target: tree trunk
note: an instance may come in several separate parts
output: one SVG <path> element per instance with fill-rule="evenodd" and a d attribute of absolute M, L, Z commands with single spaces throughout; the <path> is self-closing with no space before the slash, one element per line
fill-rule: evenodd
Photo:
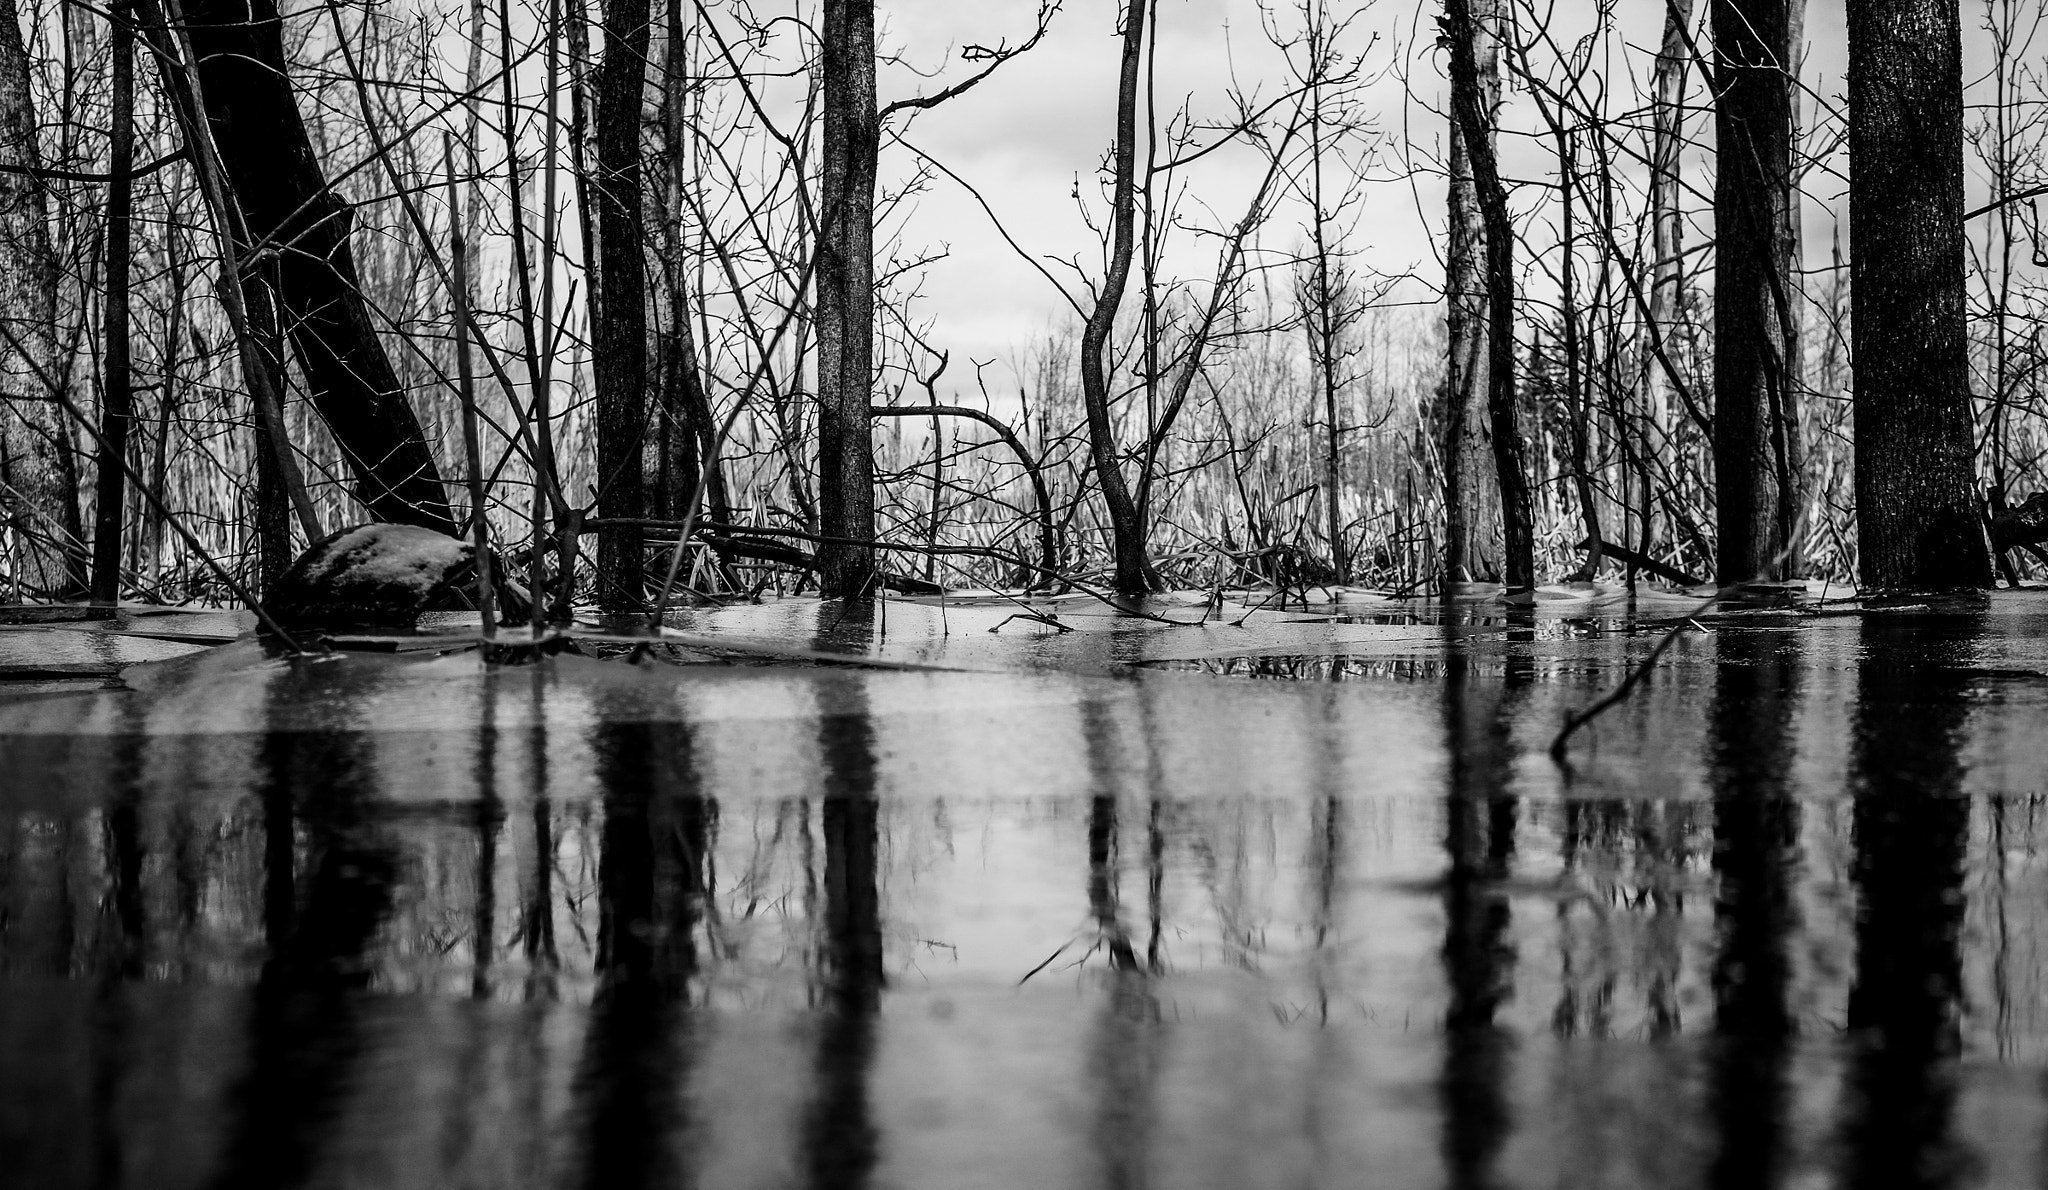
<path fill-rule="evenodd" d="M 817 262 L 820 523 L 823 536 L 866 542 L 874 539 L 873 468 L 870 420 L 873 316 L 873 216 L 879 133 L 875 77 L 873 0 L 826 0 L 822 52 L 824 105 L 820 241 Z M 817 551 L 821 588 L 824 595 L 863 599 L 871 593 L 875 562 L 871 545 L 822 544 Z"/>
<path fill-rule="evenodd" d="M 109 173 L 104 249 L 103 350 L 101 397 L 101 444 L 97 465 L 91 585 L 94 602 L 112 605 L 119 598 L 123 516 L 126 509 L 125 464 L 133 419 L 133 398 L 131 381 L 129 260 L 132 253 L 132 215 L 134 140 L 134 30 L 129 4 L 119 3 L 113 10 L 111 24 L 111 80 Z"/>
<path fill-rule="evenodd" d="M 1965 326 L 1964 280 L 1961 45 L 1958 0 L 1862 0 L 1848 7 L 1851 180 L 1855 475 L 1861 580 L 1870 587 L 1928 589 L 1989 586 L 1992 579 L 1989 556 L 1973 494 L 1972 425 Z"/>
<path fill-rule="evenodd" d="M 664 269 L 670 321 L 663 334 L 663 414 L 678 427 L 674 447 L 664 455 L 674 474 L 661 499 L 672 508 L 664 516 L 679 519 L 687 515 L 692 492 L 700 472 L 708 477 L 702 506 L 713 521 L 731 524 L 732 518 L 721 466 L 716 462 L 718 429 L 705 388 L 692 325 L 696 305 L 690 294 L 684 218 L 691 205 L 685 197 L 693 181 L 687 163 L 690 132 L 687 119 L 688 63 L 684 58 L 686 39 L 681 0 L 667 0 L 667 75 L 663 123 L 669 170 L 669 196 L 664 204 L 671 231 Z"/>
<path fill-rule="evenodd" d="M 62 540 L 63 506 L 74 494 L 62 481 L 62 414 L 45 385 L 54 379 L 57 273 L 49 239 L 43 181 L 28 174 L 0 170 L 0 325 L 7 333 L 0 337 L 0 482 L 14 538 L 11 564 L 15 597 L 72 593 L 75 573 L 72 545 Z M 40 163 L 26 54 L 16 0 L 0 0 L 0 165 L 33 171 Z"/>
<path fill-rule="evenodd" d="M 1666 0 L 1666 19 L 1652 81 L 1652 139 L 1649 193 L 1652 252 L 1648 323 L 1641 333 L 1640 353 L 1641 431 L 1636 457 L 1640 522 L 1637 527 L 1639 552 L 1647 554 L 1655 545 L 1654 512 L 1649 445 L 1669 429 L 1669 380 L 1656 356 L 1674 342 L 1669 330 L 1683 308 L 1683 225 L 1680 204 L 1680 155 L 1684 140 L 1686 78 L 1690 57 L 1687 43 L 1694 0 Z"/>
<path fill-rule="evenodd" d="M 1717 132 L 1714 433 L 1718 536 L 1715 573 L 1722 585 L 1753 579 L 1780 580 L 1798 572 L 1800 563 L 1789 553 L 1798 506 L 1794 476 L 1797 341 L 1791 268 L 1796 195 L 1791 168 L 1792 94 L 1796 81 L 1787 0 L 1714 0 L 1711 11 L 1716 49 L 1715 103 Z"/>
<path fill-rule="evenodd" d="M 608 0 L 602 10 L 604 46 L 595 86 L 596 176 L 593 190 L 600 265 L 604 280 L 595 314 L 593 366 L 597 416 L 598 516 L 614 522 L 644 517 L 642 452 L 646 427 L 647 346 L 645 270 L 642 252 L 642 159 L 640 129 L 649 41 L 649 0 Z M 636 608 L 643 603 L 644 529 L 633 525 L 609 524 L 598 534 L 599 605 L 615 611 Z"/>
<path fill-rule="evenodd" d="M 356 475 L 356 496 L 377 519 L 422 526 L 453 535 L 454 523 L 434 455 L 371 320 L 349 242 L 352 208 L 327 185 L 291 91 L 280 17 L 274 0 L 193 0 L 184 6 L 213 136 L 252 244 L 277 251 L 280 311 L 313 402 Z"/>
<path fill-rule="evenodd" d="M 1478 53 L 1484 34 L 1474 9 L 1485 0 L 1445 0 L 1444 24 L 1449 43 L 1454 117 L 1463 134 L 1485 235 L 1487 314 L 1487 418 L 1501 509 L 1504 581 L 1512 592 L 1534 589 L 1532 502 L 1524 464 L 1524 446 L 1517 413 L 1514 338 L 1513 230 L 1494 149 L 1495 110 L 1487 101 Z"/>
<path fill-rule="evenodd" d="M 1499 581 L 1500 573 L 1501 512 L 1489 424 L 1484 412 L 1490 374 L 1485 273 L 1485 227 L 1470 164 L 1470 151 L 1463 128 L 1454 115 L 1450 132 L 1451 175 L 1449 194 L 1446 294 L 1449 348 L 1444 396 L 1442 459 L 1445 473 L 1446 576 L 1449 581 Z M 1498 106 L 1500 90 L 1496 0 L 1473 0 L 1473 55 L 1479 106 L 1490 115 Z M 1486 134 L 1490 141 L 1494 131 L 1489 117 Z"/>
<path fill-rule="evenodd" d="M 1112 220 L 1109 268 L 1082 335 L 1080 366 L 1092 458 L 1111 525 L 1116 569 L 1115 585 L 1119 594 L 1138 597 L 1162 586 L 1147 557 L 1145 526 L 1121 472 L 1110 409 L 1107 349 L 1132 263 L 1135 215 L 1135 154 L 1137 97 L 1148 0 L 1129 0 L 1124 16 L 1113 166 Z"/>
<path fill-rule="evenodd" d="M 1311 222 L 1310 301 L 1304 315 L 1311 368 L 1316 372 L 1326 426 L 1323 466 L 1324 509 L 1336 583 L 1347 584 L 1351 577 L 1351 563 L 1346 547 L 1342 509 L 1342 425 L 1339 370 L 1345 358 L 1342 339 L 1349 312 L 1339 306 L 1350 302 L 1350 276 L 1339 273 L 1338 248 L 1330 242 L 1332 232 L 1324 190 L 1324 113 L 1321 79 L 1317 74 L 1309 109 L 1311 192 Z M 1310 52 L 1319 56 L 1328 50 L 1319 11 L 1310 30 Z"/>

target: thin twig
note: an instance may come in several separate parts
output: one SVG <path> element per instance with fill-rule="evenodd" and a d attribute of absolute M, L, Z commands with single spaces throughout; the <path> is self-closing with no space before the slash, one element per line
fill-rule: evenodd
<path fill-rule="evenodd" d="M 1805 518 L 1802 512 L 1786 545 L 1759 575 L 1723 586 L 1681 618 L 1615 690 L 1585 710 L 1570 716 L 1551 743 L 1549 753 L 1554 762 L 1564 765 L 1570 736 L 1606 710 L 1622 701 L 1647 674 L 1688 625 L 1697 628 L 1696 617 L 1705 615 L 1724 599 L 1750 584 L 1762 580 L 1762 575 L 1776 572 L 1791 555 L 1802 534 Z"/>
<path fill-rule="evenodd" d="M 145 482 L 129 459 L 110 450 L 100 430 L 69 397 L 62 387 L 34 358 L 4 320 L 0 320 L 0 338 L 5 338 L 7 347 L 21 357 L 37 380 L 49 391 L 52 399 L 92 437 L 96 446 L 122 467 L 129 481 L 152 505 L 163 521 L 179 534 L 205 565 L 212 569 L 233 594 L 252 610 L 264 627 L 292 652 L 303 655 L 310 652 L 280 626 L 242 584 L 211 554 L 191 531 L 177 518 L 159 493 Z"/>

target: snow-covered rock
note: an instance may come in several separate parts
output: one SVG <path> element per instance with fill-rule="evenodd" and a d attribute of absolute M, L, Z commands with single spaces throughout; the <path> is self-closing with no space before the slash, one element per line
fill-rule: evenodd
<path fill-rule="evenodd" d="M 408 525 L 373 523 L 342 529 L 313 544 L 289 567 L 265 602 L 265 610 L 285 628 L 408 628 L 456 584 L 472 576 L 473 545 L 428 529 Z"/>

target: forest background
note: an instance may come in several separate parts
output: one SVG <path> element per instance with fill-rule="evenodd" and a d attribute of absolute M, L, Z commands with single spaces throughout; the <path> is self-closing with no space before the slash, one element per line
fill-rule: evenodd
<path fill-rule="evenodd" d="M 306 541 L 370 516 L 486 536 L 526 592 L 638 607 L 671 585 L 714 595 L 819 582 L 835 593 L 887 585 L 1357 583 L 1417 592 L 1443 576 L 1518 586 L 1572 576 L 1871 578 L 1857 517 L 1850 143 L 1884 120 L 1851 121 L 1850 28 L 1839 3 L 1211 0 L 857 4 L 542 0 L 295 5 L 2 3 L 0 43 L 1 476 L 13 597 L 220 599 L 262 590 Z M 2040 193 L 2048 115 L 2041 0 L 1862 5 L 1957 48 L 1890 91 L 1958 89 L 1957 120 L 1897 120 L 1895 172 L 1934 192 L 1954 156 L 1961 208 L 1933 214 L 1934 240 L 1962 249 L 1953 287 L 1967 390 L 1934 394 L 1967 418 L 1937 433 L 1923 411 L 1896 420 L 1982 519 L 2042 483 Z M 1769 309 L 1730 351 L 1729 268 Z M 1982 581 L 1989 568 L 1967 560 L 1878 578 Z M 1517 441 L 1525 527 L 1498 450 Z M 1489 233 L 1490 173 L 1509 236 Z M 1921 244 L 1908 218 L 1879 238 Z M 1724 166 L 1732 117 L 1746 150 Z M 1738 391 L 1761 413 L 1740 434 Z"/>

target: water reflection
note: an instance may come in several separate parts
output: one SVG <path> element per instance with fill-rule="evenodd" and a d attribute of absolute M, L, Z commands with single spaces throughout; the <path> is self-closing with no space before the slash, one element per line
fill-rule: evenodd
<path fill-rule="evenodd" d="M 1561 1185 L 2031 1184 L 2041 1160 L 2010 1123 L 2038 1107 L 2048 952 L 2035 945 L 2048 821 L 2016 782 L 2042 771 L 2039 685 L 1992 674 L 2001 628 L 1962 618 L 1901 617 L 1860 626 L 1724 626 L 1689 638 L 1599 730 L 1568 782 L 1540 751 L 1560 716 L 1612 682 L 1621 649 L 1562 658 L 1528 622 L 1483 624 L 1430 657 L 1317 683 L 1218 681 L 1191 672 L 1079 679 L 806 668 L 663 672 L 548 664 L 487 674 L 444 661 L 286 664 L 261 671 L 251 723 L 290 729 L 165 735 L 155 697 L 93 702 L 91 739 L 0 737 L 0 833 L 0 1171 L 29 1185 L 1042 1185 L 1046 1186 Z M 423 674 L 457 711 L 435 730 L 388 730 Z M 856 645 L 881 626 L 835 608 L 822 630 Z M 69 756 L 60 780 L 21 756 Z"/>
<path fill-rule="evenodd" d="M 694 779 L 690 732 L 686 724 L 613 719 L 601 703 L 591 742 L 603 801 L 597 865 L 597 927 L 594 993 L 580 1081 L 586 1125 L 584 1184 L 591 1187 L 691 1184 L 677 1164 L 673 1135 L 689 1131 L 687 1100 L 682 1092 L 692 1052 L 686 1035 L 693 1021 L 689 993 L 698 965 L 697 932 L 704 890 L 703 858 L 713 812 Z"/>
<path fill-rule="evenodd" d="M 1706 761 L 1713 798 L 1716 949 L 1711 976 L 1714 999 L 1711 1104 L 1720 1136 L 1711 1171 L 1712 1185 L 1732 1189 L 1773 1187 L 1785 1180 L 1791 1091 L 1787 1066 L 1793 1052 L 1794 1028 L 1790 1007 L 1793 938 L 1798 922 L 1794 898 L 1800 874 L 1800 813 L 1792 783 L 1800 681 L 1798 657 L 1781 634 L 1737 631 L 1719 636 Z"/>
<path fill-rule="evenodd" d="M 1959 1182 L 1967 1161 L 1953 1139 L 1962 983 L 1963 876 L 1970 817 L 1960 752 L 1969 711 L 1969 665 L 1980 620 L 1954 614 L 1907 625 L 1875 616 L 1862 628 L 1850 775 L 1853 808 L 1854 882 L 1859 902 L 1854 983 L 1848 998 L 1852 1082 L 1848 1179 L 1859 1186 L 1944 1187 Z"/>
<path fill-rule="evenodd" d="M 1455 628 L 1447 639 L 1444 698 L 1448 776 L 1445 807 L 1443 906 L 1446 925 L 1442 953 L 1449 997 L 1443 1013 L 1444 1055 L 1439 1090 L 1443 1105 L 1442 1155 L 1453 1187 L 1478 1189 L 1499 1184 L 1498 1159 L 1514 1123 L 1506 1092 L 1512 1044 L 1496 1017 L 1512 994 L 1516 953 L 1512 943 L 1510 905 L 1504 887 L 1513 865 L 1519 804 L 1512 787 L 1514 753 L 1511 735 L 1517 701 L 1526 691 L 1533 672 L 1526 658 L 1512 659 L 1505 682 L 1483 682 L 1475 675 Z M 1509 629 L 1511 639 L 1532 629 L 1525 622 Z"/>
<path fill-rule="evenodd" d="M 833 682 L 821 687 L 818 739 L 823 772 L 819 816 L 824 851 L 822 920 L 818 938 L 819 1010 L 812 1097 L 803 1124 L 806 1173 L 810 1186 L 858 1188 L 867 1185 L 879 1158 L 879 1137 L 870 1102 L 869 1079 L 877 1044 L 881 995 L 885 985 L 880 884 L 881 826 L 874 727 L 862 688 L 855 681 Z M 839 631 L 872 632 L 875 608 L 850 604 Z"/>
<path fill-rule="evenodd" d="M 229 1096 L 230 1129 L 215 1187 L 285 1188 L 303 1184 L 314 1174 L 323 1145 L 370 1040 L 365 1035 L 363 1002 L 354 993 L 370 980 L 372 946 L 392 906 L 392 887 L 400 868 L 392 841 L 374 818 L 368 760 L 371 743 L 361 731 L 338 725 L 334 731 L 307 734 L 278 730 L 266 734 L 258 752 L 257 798 L 261 815 L 264 961 L 249 1013 L 248 1068 Z M 272 703 L 287 704 L 308 671 L 301 666 L 281 675 L 271 686 Z"/>

